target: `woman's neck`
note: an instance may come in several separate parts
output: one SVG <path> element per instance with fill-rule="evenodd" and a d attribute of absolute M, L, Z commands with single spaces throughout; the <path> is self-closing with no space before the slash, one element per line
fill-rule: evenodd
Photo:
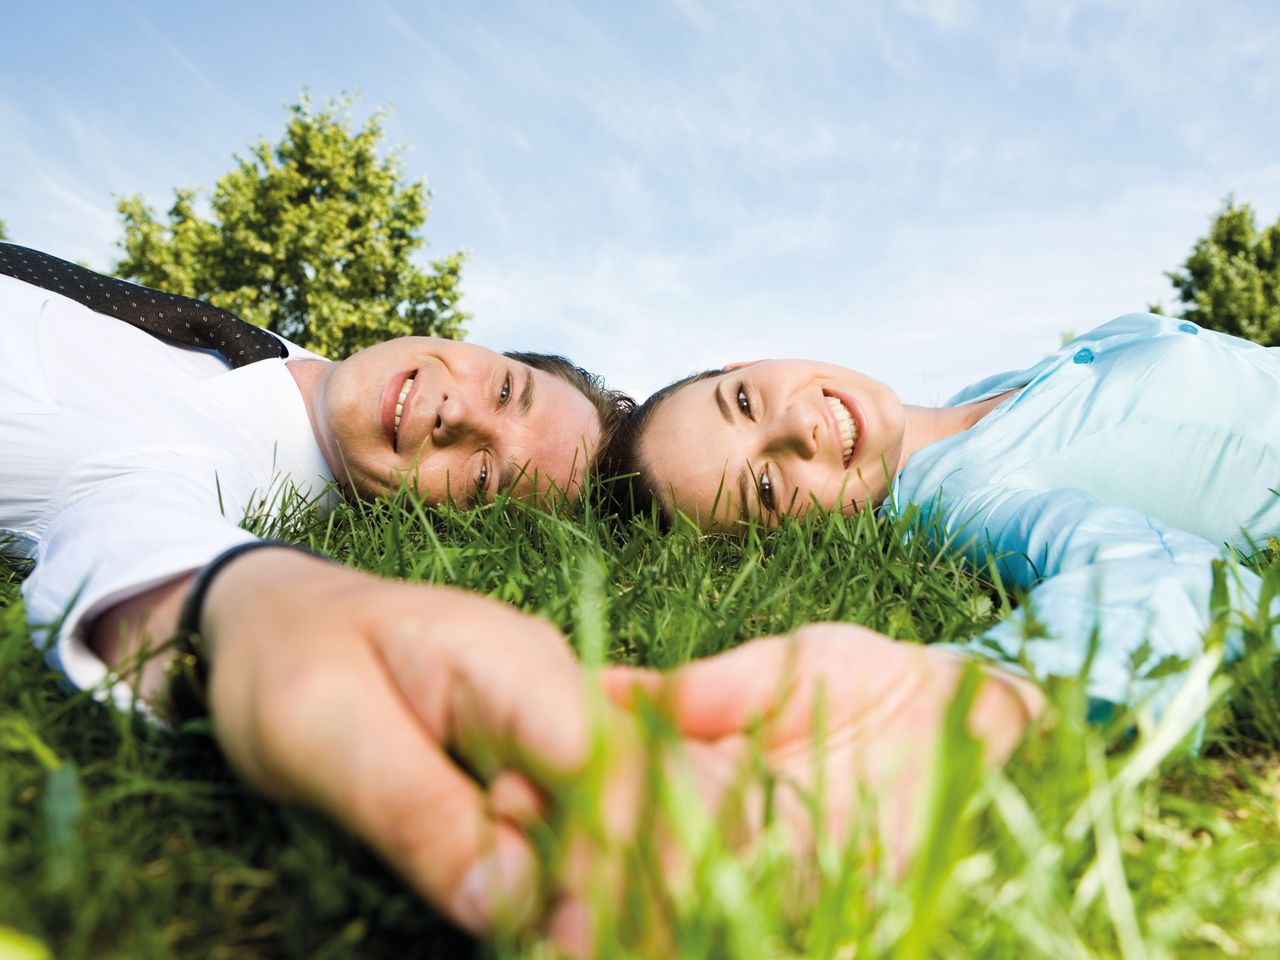
<path fill-rule="evenodd" d="M 914 453 L 933 443 L 967 430 L 978 422 L 1015 391 L 1009 391 L 986 399 L 953 407 L 929 407 L 904 405 L 905 418 L 902 449 L 898 465 L 898 474 L 903 470 Z"/>

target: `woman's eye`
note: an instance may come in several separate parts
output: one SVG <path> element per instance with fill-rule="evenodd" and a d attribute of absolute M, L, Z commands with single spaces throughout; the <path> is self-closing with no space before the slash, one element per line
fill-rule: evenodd
<path fill-rule="evenodd" d="M 512 381 L 511 374 L 507 373 L 499 393 L 499 406 L 505 405 L 509 401 L 512 390 Z"/>
<path fill-rule="evenodd" d="M 767 467 L 760 474 L 758 484 L 760 502 L 765 509 L 771 513 L 776 512 L 776 502 L 773 483 Z"/>
<path fill-rule="evenodd" d="M 490 470 L 489 466 L 487 461 L 482 461 L 476 479 L 476 488 L 479 493 L 483 494 L 487 488 Z"/>
<path fill-rule="evenodd" d="M 736 397 L 738 406 L 742 413 L 749 418 L 752 418 L 751 406 L 744 387 L 740 385 L 738 388 Z"/>

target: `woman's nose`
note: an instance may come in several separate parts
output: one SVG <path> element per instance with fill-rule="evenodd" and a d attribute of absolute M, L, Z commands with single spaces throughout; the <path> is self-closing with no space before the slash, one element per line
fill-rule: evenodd
<path fill-rule="evenodd" d="M 773 453 L 791 452 L 809 460 L 818 453 L 818 432 L 820 428 L 820 420 L 813 412 L 805 409 L 799 404 L 791 404 L 778 412 L 770 425 L 769 450 Z"/>

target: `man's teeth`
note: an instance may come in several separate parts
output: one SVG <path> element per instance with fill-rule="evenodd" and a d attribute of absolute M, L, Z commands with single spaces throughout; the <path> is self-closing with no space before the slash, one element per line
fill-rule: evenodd
<path fill-rule="evenodd" d="M 398 436 L 399 429 L 405 400 L 413 385 L 414 381 L 414 377 L 408 377 L 404 383 L 401 390 L 395 407 L 394 420 L 394 433 Z"/>
<path fill-rule="evenodd" d="M 856 422 L 842 401 L 832 396 L 825 396 L 824 398 L 834 415 L 839 427 L 843 447 L 842 452 L 843 465 L 848 466 L 852 456 L 853 450 L 858 438 L 858 430 Z"/>

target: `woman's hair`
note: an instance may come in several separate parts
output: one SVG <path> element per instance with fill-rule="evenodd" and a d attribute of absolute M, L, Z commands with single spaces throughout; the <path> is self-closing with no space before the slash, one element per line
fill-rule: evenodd
<path fill-rule="evenodd" d="M 606 500 L 622 521 L 656 512 L 661 525 L 665 528 L 672 519 L 663 508 L 657 494 L 657 481 L 640 451 L 645 432 L 655 412 L 665 400 L 686 386 L 721 374 L 724 370 L 714 369 L 691 374 L 673 382 L 655 392 L 641 404 L 632 408 L 613 434 L 609 443 L 602 446 L 598 474 L 603 480 Z"/>
<path fill-rule="evenodd" d="M 592 373 L 561 355 L 523 351 L 506 351 L 504 356 L 559 378 L 568 383 L 585 396 L 595 409 L 600 420 L 601 430 L 596 462 L 589 465 L 590 471 L 598 474 L 603 453 L 610 445 L 613 437 L 636 407 L 636 401 L 623 391 L 608 389 L 602 376 Z"/>

